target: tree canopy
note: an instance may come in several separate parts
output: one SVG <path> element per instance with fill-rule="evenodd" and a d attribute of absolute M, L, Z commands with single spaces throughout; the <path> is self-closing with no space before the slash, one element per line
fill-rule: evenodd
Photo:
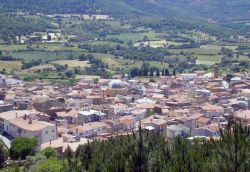
<path fill-rule="evenodd" d="M 27 155 L 31 155 L 35 153 L 35 150 L 38 143 L 36 139 L 34 138 L 28 138 L 20 137 L 15 139 L 11 142 L 10 155 L 12 159 L 25 159 Z"/>

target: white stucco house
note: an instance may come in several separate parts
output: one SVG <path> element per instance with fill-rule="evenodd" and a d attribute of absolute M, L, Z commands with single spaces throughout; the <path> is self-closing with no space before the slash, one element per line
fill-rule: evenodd
<path fill-rule="evenodd" d="M 104 113 L 100 111 L 93 110 L 89 109 L 91 110 L 84 110 L 79 112 L 77 116 L 77 122 L 78 124 L 85 123 L 100 121 L 106 119 L 107 115 Z"/>

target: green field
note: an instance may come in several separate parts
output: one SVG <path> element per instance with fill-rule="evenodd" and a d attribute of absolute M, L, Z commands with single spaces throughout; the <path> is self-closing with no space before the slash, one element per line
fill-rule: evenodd
<path fill-rule="evenodd" d="M 78 67 L 82 68 L 89 67 L 90 65 L 88 61 L 71 60 L 70 60 L 55 60 L 57 61 L 53 61 L 47 64 L 43 64 L 36 66 L 33 67 L 25 70 L 26 71 L 33 71 L 40 70 L 48 68 L 53 68 L 54 66 L 54 64 L 63 65 L 68 65 L 69 68 L 73 68 Z"/>
<path fill-rule="evenodd" d="M 65 46 L 61 43 L 34 43 L 30 45 L 26 44 L 9 44 L 11 45 L 4 44 L 0 44 L 0 51 L 5 51 L 10 52 L 22 50 L 28 50 L 29 45 L 32 49 L 37 50 L 55 51 L 84 51 L 76 46 L 70 47 Z"/>
<path fill-rule="evenodd" d="M 115 43 L 116 42 L 104 41 L 90 41 L 85 44 L 92 45 L 100 45 L 115 46 L 117 45 L 124 46 L 123 44 Z"/>
<path fill-rule="evenodd" d="M 143 62 L 124 59 L 121 57 L 116 59 L 114 55 L 98 53 L 89 53 L 84 50 L 77 48 L 76 46 L 72 47 L 66 47 L 62 44 L 35 44 L 31 47 L 38 50 L 32 51 L 25 50 L 27 47 L 27 45 L 0 45 L 0 50 L 8 51 L 14 58 L 26 61 L 35 60 L 40 60 L 44 63 L 47 62 L 51 62 L 48 64 L 43 64 L 33 67 L 25 72 L 29 71 L 33 71 L 38 69 L 42 69 L 50 67 L 53 67 L 53 64 L 58 64 L 63 65 L 67 64 L 70 68 L 79 67 L 85 67 L 90 66 L 87 62 L 83 62 L 76 60 L 66 60 L 70 58 L 77 59 L 81 53 L 84 53 L 85 55 L 90 54 L 108 64 L 110 70 L 115 70 L 118 68 L 122 68 L 128 71 L 134 67 L 140 67 Z M 199 48 L 183 49 L 168 49 L 166 50 L 174 54 L 173 57 L 182 58 L 186 58 L 179 53 L 183 52 L 188 52 L 192 54 L 197 57 L 196 63 L 199 64 L 212 65 L 221 61 L 222 56 L 218 55 L 222 47 L 229 48 L 236 52 L 237 45 L 228 45 L 224 46 L 218 45 L 204 45 Z M 7 71 L 20 70 L 22 65 L 20 61 L 10 61 L 12 62 L 1 61 L 0 66 L 1 71 L 4 67 Z M 146 33 L 141 33 L 138 35 L 132 33 L 130 34 L 123 34 L 118 36 L 123 39 L 133 39 L 134 41 L 138 39 L 143 39 Z M 87 44 L 94 45 L 116 45 L 116 43 L 111 43 L 107 41 L 92 41 Z M 166 67 L 169 65 L 166 63 L 162 63 L 155 61 L 149 61 L 150 65 L 158 67 L 161 69 Z M 250 61 L 248 57 L 240 54 L 239 58 L 234 58 L 242 61 Z M 151 38 L 156 38 L 157 34 L 154 32 L 148 32 L 151 34 Z"/>
<path fill-rule="evenodd" d="M 116 67 L 120 67 L 120 61 L 119 59 L 115 59 L 115 56 L 110 54 L 93 53 L 92 53 L 92 55 L 96 58 L 101 60 L 105 63 L 108 63 L 110 68 L 111 69 L 115 69 Z"/>
<path fill-rule="evenodd" d="M 40 64 L 42 65 L 35 66 L 31 68 L 25 70 L 27 71 L 31 71 L 40 70 L 48 68 L 52 68 L 54 66 L 51 64 Z"/>
<path fill-rule="evenodd" d="M 55 51 L 82 51 L 82 49 L 79 49 L 79 48 L 75 46 L 73 47 L 69 47 L 65 46 L 61 43 L 56 43 L 50 44 L 52 43 L 48 44 L 50 43 L 42 43 L 40 44 L 36 44 L 32 45 L 32 49 L 33 48 L 37 50 Z"/>
<path fill-rule="evenodd" d="M 233 58 L 240 61 L 246 61 L 250 62 L 250 58 L 247 56 L 243 55 L 239 55 L 239 58 L 235 57 Z"/>
<path fill-rule="evenodd" d="M 143 61 L 137 61 L 125 59 L 119 58 L 115 58 L 115 56 L 109 54 L 93 53 L 92 54 L 93 56 L 97 58 L 102 60 L 104 63 L 108 63 L 111 70 L 115 70 L 117 68 L 123 68 L 128 70 L 134 67 L 136 67 L 140 68 L 143 63 Z M 153 66 L 157 67 L 161 69 L 167 67 L 168 65 L 167 63 L 163 63 L 156 61 L 148 61 L 148 63 L 152 66 Z"/>
<path fill-rule="evenodd" d="M 79 61 L 78 58 L 80 54 L 92 54 L 96 58 L 101 60 L 109 65 L 108 71 L 113 72 L 122 69 L 128 72 L 134 67 L 140 68 L 144 61 L 131 60 L 120 57 L 116 58 L 115 55 L 98 53 L 88 53 L 87 50 L 78 48 L 78 43 L 71 44 L 74 46 L 66 46 L 62 43 L 37 43 L 30 46 L 28 44 L 8 45 L 0 44 L 0 51 L 5 51 L 16 59 L 21 60 L 19 61 L 0 61 L 0 70 L 6 69 L 7 72 L 14 72 L 22 78 L 29 76 L 43 78 L 59 78 L 58 73 L 49 72 L 35 73 L 33 72 L 40 69 L 51 68 L 56 64 L 63 65 L 67 64 L 70 69 L 77 67 L 83 68 L 91 66 L 87 61 Z M 238 44 L 224 44 L 216 40 L 213 44 L 200 46 L 200 48 L 174 49 L 163 49 L 173 54 L 165 57 L 165 61 L 169 58 L 175 58 L 182 59 L 186 57 L 185 53 L 190 53 L 192 56 L 197 57 L 196 64 L 213 65 L 221 62 L 222 55 L 220 55 L 222 47 L 232 49 L 234 53 L 238 54 L 237 48 Z M 159 45 L 164 39 L 160 37 L 167 34 L 167 31 L 163 33 L 159 33 L 152 31 L 149 32 L 128 33 L 117 35 L 110 35 L 106 38 L 116 38 L 124 41 L 126 43 L 122 44 L 103 40 L 99 41 L 95 40 L 81 43 L 83 44 L 87 44 L 91 46 L 105 45 L 106 46 L 114 46 L 118 45 L 127 47 L 126 42 L 131 41 L 134 43 L 144 39 L 145 35 L 150 40 L 156 40 L 151 42 L 152 45 Z M 24 70 L 21 69 L 22 65 L 21 61 L 28 62 L 32 60 L 41 60 L 40 65 Z M 155 66 L 161 70 L 168 67 L 168 63 L 162 63 L 158 61 L 147 61 L 151 67 Z M 235 54 L 233 59 L 241 61 L 250 61 L 250 58 L 246 55 L 241 55 L 237 58 L 236 54 Z M 114 27 L 122 27 L 118 21 L 105 21 Z M 168 44 L 178 45 L 183 44 L 178 42 L 169 41 Z M 249 53 L 249 50 L 245 50 L 241 52 Z M 209 35 L 201 35 L 205 37 Z"/>
<path fill-rule="evenodd" d="M 0 51 L 11 51 L 26 50 L 27 49 L 27 45 L 23 44 L 13 45 L 0 44 Z"/>
<path fill-rule="evenodd" d="M 51 62 L 53 64 L 66 65 L 67 63 L 68 67 L 72 68 L 77 67 L 85 68 L 83 67 L 89 67 L 90 65 L 88 61 L 71 60 L 59 60 Z"/>
<path fill-rule="evenodd" d="M 212 65 L 216 63 L 220 63 L 222 56 L 216 55 L 218 56 L 210 55 L 198 55 L 197 58 L 196 62 L 197 64 Z"/>
<path fill-rule="evenodd" d="M 156 67 L 160 69 L 161 71 L 163 68 L 167 68 L 168 66 L 168 64 L 167 63 L 163 63 L 156 61 L 150 61 L 147 63 L 149 63 L 151 67 Z M 142 61 L 135 61 L 137 62 L 130 64 L 124 66 L 128 67 L 130 70 L 132 67 L 136 67 L 140 68 L 143 63 Z"/>
<path fill-rule="evenodd" d="M 6 69 L 6 71 L 11 72 L 9 71 L 16 70 L 21 70 L 21 65 L 22 65 L 20 61 L 0 61 L 0 71 L 3 71 L 1 70 Z"/>
<path fill-rule="evenodd" d="M 157 37 L 161 34 L 154 32 L 146 32 L 142 33 L 127 33 L 116 35 L 109 35 L 108 38 L 116 38 L 122 40 L 126 42 L 131 41 L 134 43 L 139 42 L 137 41 L 144 40 L 142 39 L 146 36 L 149 38 L 147 39 L 154 40 L 159 38 Z"/>
<path fill-rule="evenodd" d="M 104 22 L 112 27 L 112 28 L 119 29 L 129 28 L 131 26 L 127 24 L 123 26 L 121 25 L 120 21 L 110 20 L 112 21 L 104 21 Z"/>
<path fill-rule="evenodd" d="M 10 53 L 14 58 L 27 61 L 36 60 L 41 60 L 42 62 L 51 61 L 57 60 L 66 59 L 70 57 L 74 58 L 78 58 L 80 54 L 79 52 L 60 51 L 21 51 L 19 52 L 12 52 Z"/>
<path fill-rule="evenodd" d="M 221 48 L 223 47 L 231 49 L 234 51 L 236 50 L 237 46 L 228 46 L 212 45 L 204 45 L 199 48 L 180 49 L 168 49 L 168 51 L 172 53 L 179 54 L 180 52 L 184 52 L 191 53 L 198 55 L 217 55 L 221 52 Z"/>

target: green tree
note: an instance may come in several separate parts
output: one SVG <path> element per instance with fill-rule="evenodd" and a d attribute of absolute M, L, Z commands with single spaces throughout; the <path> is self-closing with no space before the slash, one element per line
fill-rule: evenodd
<path fill-rule="evenodd" d="M 1 74 L 6 74 L 6 69 L 4 67 L 1 72 Z"/>
<path fill-rule="evenodd" d="M 24 166 L 24 170 L 30 172 L 36 172 L 36 170 L 40 164 L 46 161 L 47 160 L 46 156 L 41 153 L 36 154 L 38 155 L 32 156 L 27 156 L 26 159 Z"/>
<path fill-rule="evenodd" d="M 228 48 L 222 47 L 221 50 L 221 54 L 226 56 L 228 59 L 232 59 L 233 55 L 233 51 L 232 50 Z"/>
<path fill-rule="evenodd" d="M 77 168 L 77 160 L 75 159 L 73 159 L 74 154 L 73 153 L 73 152 L 69 146 L 68 146 L 64 153 L 63 154 L 63 155 L 67 162 L 67 165 L 69 169 L 73 169 Z"/>
<path fill-rule="evenodd" d="M 156 71 L 156 76 L 160 77 L 158 76 L 160 76 L 160 72 L 158 68 Z"/>
<path fill-rule="evenodd" d="M 38 143 L 36 139 L 34 138 L 28 138 L 20 137 L 22 138 L 17 138 L 15 139 L 11 142 L 10 155 L 12 159 L 26 159 L 24 158 L 28 155 L 33 155 L 35 152 L 35 148 L 36 148 Z"/>
<path fill-rule="evenodd" d="M 89 168 L 90 163 L 92 158 L 92 149 L 90 144 L 89 142 L 85 145 L 80 145 L 77 149 L 75 154 L 76 158 L 80 161 L 82 168 L 88 170 Z"/>
<path fill-rule="evenodd" d="M 0 168 L 2 168 L 4 163 L 7 159 L 7 151 L 4 147 L 0 141 Z"/>
<path fill-rule="evenodd" d="M 21 172 L 21 171 L 17 163 L 15 161 L 11 166 L 0 170 L 2 171 L 0 172 Z"/>
<path fill-rule="evenodd" d="M 221 169 L 219 170 L 223 172 L 232 171 L 236 172 L 245 171 L 249 171 L 250 169 L 250 140 L 249 135 L 250 137 L 249 131 L 238 124 L 234 123 L 232 125 L 227 128 L 224 132 L 225 133 L 221 132 L 221 139 L 222 140 L 218 141 L 213 140 L 213 145 L 211 145 L 215 148 L 216 154 L 216 161 L 217 169 Z"/>
<path fill-rule="evenodd" d="M 173 72 L 173 76 L 177 75 L 176 74 L 176 69 L 174 68 Z"/>
<path fill-rule="evenodd" d="M 67 57 L 67 60 L 73 60 L 75 58 L 73 54 L 70 53 Z"/>
<path fill-rule="evenodd" d="M 42 163 L 37 167 L 36 172 L 61 172 L 63 169 L 63 162 L 55 157 L 52 157 L 48 159 Z"/>
<path fill-rule="evenodd" d="M 151 67 L 149 76 L 154 76 L 154 72 L 152 68 Z"/>
<path fill-rule="evenodd" d="M 47 35 L 47 40 L 50 41 L 51 41 L 52 38 L 51 35 Z"/>
<path fill-rule="evenodd" d="M 141 75 L 145 76 L 149 76 L 148 75 L 150 68 L 150 64 L 148 63 L 143 63 L 141 67 L 141 70 L 143 74 Z"/>
<path fill-rule="evenodd" d="M 165 71 L 165 76 L 169 76 L 169 70 L 167 69 L 163 70 Z"/>
<path fill-rule="evenodd" d="M 86 59 L 90 60 L 94 59 L 94 56 L 92 54 L 88 54 L 87 56 L 86 54 Z"/>
<path fill-rule="evenodd" d="M 75 72 L 72 70 L 69 70 L 65 71 L 65 76 L 68 78 L 74 78 L 75 76 Z"/>
<path fill-rule="evenodd" d="M 64 155 L 64 156 L 69 162 L 73 157 L 73 152 L 69 146 L 68 146 L 63 155 Z"/>
<path fill-rule="evenodd" d="M 49 148 L 46 148 L 40 152 L 42 155 L 46 156 L 46 158 L 55 157 L 57 156 L 57 153 L 55 149 L 51 147 L 47 147 Z"/>
<path fill-rule="evenodd" d="M 155 79 L 151 78 L 150 78 L 149 82 L 156 82 Z"/>
<path fill-rule="evenodd" d="M 147 161 L 146 152 L 144 144 L 144 139 L 142 131 L 141 124 L 139 124 L 139 138 L 137 140 L 137 150 L 134 162 L 135 162 L 135 170 L 140 172 L 145 171 L 147 171 L 147 163 L 146 163 Z"/>
<path fill-rule="evenodd" d="M 165 76 L 165 70 L 163 69 L 161 73 L 162 76 Z"/>
<path fill-rule="evenodd" d="M 83 54 L 82 53 L 79 57 L 80 62 L 81 61 L 83 61 L 87 60 L 87 57 Z"/>
<path fill-rule="evenodd" d="M 140 76 L 139 71 L 140 70 L 136 67 L 132 68 L 130 72 L 130 75 L 133 79 L 133 77 Z"/>
<path fill-rule="evenodd" d="M 230 82 L 233 77 L 233 75 L 231 74 L 227 74 L 226 77 L 226 81 L 229 82 Z"/>
<path fill-rule="evenodd" d="M 99 78 L 94 78 L 93 81 L 94 84 L 98 84 L 99 80 Z"/>

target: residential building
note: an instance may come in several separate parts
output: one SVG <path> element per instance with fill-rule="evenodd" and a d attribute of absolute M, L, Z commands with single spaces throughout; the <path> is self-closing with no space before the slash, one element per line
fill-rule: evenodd
<path fill-rule="evenodd" d="M 91 110 L 85 110 L 78 112 L 77 119 L 77 123 L 79 124 L 83 123 L 87 123 L 91 122 L 100 121 L 106 119 L 107 115 L 104 113 L 100 111 L 93 110 L 89 109 Z"/>

